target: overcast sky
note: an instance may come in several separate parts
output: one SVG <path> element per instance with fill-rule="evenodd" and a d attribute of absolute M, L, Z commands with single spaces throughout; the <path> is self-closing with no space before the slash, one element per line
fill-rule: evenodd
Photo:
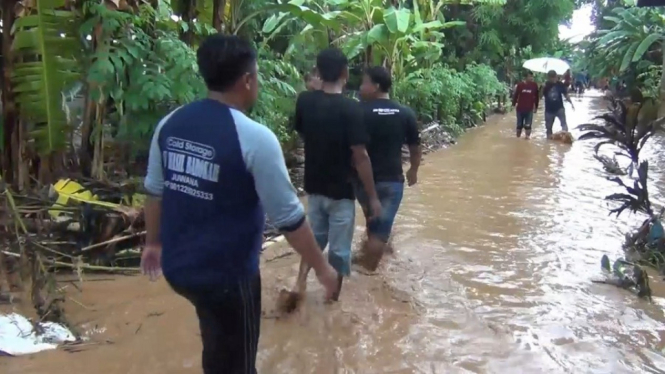
<path fill-rule="evenodd" d="M 559 26 L 559 35 L 560 39 L 569 39 L 573 42 L 580 42 L 584 37 L 593 32 L 594 28 L 590 21 L 592 9 L 591 5 L 586 5 L 575 11 L 572 18 L 572 23 L 570 28 L 563 26 Z"/>

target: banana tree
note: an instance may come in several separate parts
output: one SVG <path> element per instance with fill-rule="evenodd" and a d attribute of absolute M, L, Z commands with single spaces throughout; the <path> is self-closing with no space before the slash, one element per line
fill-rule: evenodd
<path fill-rule="evenodd" d="M 621 63 L 619 69 L 622 71 L 626 70 L 632 63 L 640 61 L 646 53 L 653 51 L 652 46 L 658 44 L 662 45 L 665 40 L 665 16 L 654 11 L 635 8 L 618 8 L 613 11 L 617 16 L 606 16 L 605 19 L 613 23 L 613 27 L 609 29 L 601 30 L 597 33 L 601 36 L 598 42 L 598 47 L 607 51 L 615 51 L 620 53 L 622 57 Z"/>
<path fill-rule="evenodd" d="M 614 16 L 606 16 L 605 20 L 612 23 L 613 27 L 598 32 L 599 36 L 596 47 L 607 56 L 613 54 L 621 57 L 621 63 L 619 67 L 619 72 L 625 71 L 634 64 L 638 64 L 643 69 L 650 64 L 649 61 L 657 62 L 656 57 L 660 52 L 660 63 L 665 68 L 665 55 L 664 51 L 665 43 L 665 15 L 661 11 L 631 7 L 613 9 Z M 665 73 L 661 74 L 660 88 L 661 108 L 659 112 L 660 116 L 665 115 Z"/>
<path fill-rule="evenodd" d="M 328 47 L 332 41 L 331 37 L 332 33 L 341 31 L 343 20 L 341 16 L 341 11 L 331 11 L 331 5 L 329 2 L 317 3 L 316 1 L 296 0 L 292 0 L 281 5 L 278 12 L 267 19 L 263 25 L 262 32 L 267 35 L 263 43 L 265 45 L 277 35 L 288 27 L 300 25 L 304 23 L 304 27 L 294 35 L 286 51 L 286 55 L 289 55 L 296 51 L 296 46 L 302 46 L 306 41 L 310 41 L 314 43 L 319 50 Z"/>
<path fill-rule="evenodd" d="M 409 67 L 418 68 L 422 64 L 431 64 L 439 58 L 443 46 L 441 42 L 444 38 L 443 29 L 466 25 L 460 21 L 444 22 L 437 20 L 423 22 L 418 8 L 418 4 L 414 2 L 414 9 L 400 8 L 391 7 L 383 11 L 383 17 L 382 22 L 376 24 L 364 35 L 360 35 L 359 41 L 362 48 L 371 47 L 373 51 L 372 58 L 374 64 L 382 63 L 391 70 L 395 76 L 399 77 L 406 73 L 405 69 Z M 350 41 L 346 46 L 350 57 L 363 49 L 356 47 L 357 44 Z"/>
<path fill-rule="evenodd" d="M 30 138 L 35 140 L 33 149 L 23 150 L 22 154 L 40 158 L 38 172 L 40 181 L 48 182 L 55 168 L 56 155 L 67 148 L 69 121 L 67 113 L 63 106 L 62 92 L 80 78 L 79 64 L 76 58 L 82 50 L 76 30 L 76 14 L 66 8 L 68 0 L 42 0 L 33 2 L 23 2 L 21 13 L 12 25 L 13 42 L 12 49 L 15 60 L 11 79 L 16 102 L 20 110 L 22 124 L 19 134 L 26 137 L 16 139 L 19 143 L 17 147 L 26 147 Z"/>

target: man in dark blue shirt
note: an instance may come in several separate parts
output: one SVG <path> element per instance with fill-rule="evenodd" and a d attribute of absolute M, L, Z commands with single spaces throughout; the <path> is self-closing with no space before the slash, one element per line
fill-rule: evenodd
<path fill-rule="evenodd" d="M 150 195 L 145 206 L 147 232 L 146 245 L 142 255 L 142 269 L 154 279 L 163 270 L 166 279 L 173 289 L 192 303 L 198 315 L 203 345 L 202 365 L 204 374 L 256 374 L 255 364 L 261 316 L 261 286 L 259 262 L 266 213 L 273 224 L 281 230 L 289 242 L 314 269 L 329 295 L 337 290 L 337 274 L 324 258 L 305 217 L 304 210 L 289 179 L 280 145 L 275 135 L 266 127 L 248 118 L 244 112 L 256 102 L 258 86 L 256 53 L 249 43 L 236 37 L 217 34 L 206 38 L 197 51 L 198 66 L 209 91 L 208 98 L 178 108 L 165 117 L 157 126 L 152 141 L 145 187 Z"/>
<path fill-rule="evenodd" d="M 569 102 L 574 109 L 573 104 L 568 94 L 568 90 L 567 85 L 563 83 L 559 80 L 556 72 L 552 70 L 548 72 L 548 81 L 543 88 L 543 95 L 545 103 L 545 118 L 546 134 L 548 139 L 551 139 L 553 132 L 553 127 L 554 121 L 558 118 L 561 124 L 562 130 L 567 132 L 568 130 L 564 105 L 564 99 Z"/>

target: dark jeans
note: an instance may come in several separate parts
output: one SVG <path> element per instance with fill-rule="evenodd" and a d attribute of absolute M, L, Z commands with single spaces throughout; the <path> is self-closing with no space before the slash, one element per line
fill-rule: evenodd
<path fill-rule="evenodd" d="M 523 112 L 517 111 L 516 115 L 517 119 L 517 123 L 516 126 L 517 130 L 521 130 L 523 129 L 529 131 L 530 131 L 532 127 L 533 115 L 533 111 L 529 111 Z"/>
<path fill-rule="evenodd" d="M 173 289 L 179 294 L 187 299 L 194 305 L 199 321 L 201 336 L 203 345 L 202 364 L 204 374 L 257 374 L 255 365 L 260 332 L 261 312 L 261 279 L 259 274 L 251 279 L 233 284 L 198 287 L 179 287 L 172 285 Z"/>
<path fill-rule="evenodd" d="M 379 181 L 375 183 L 375 188 L 382 207 L 382 215 L 367 223 L 367 227 L 368 233 L 375 236 L 386 244 L 389 240 L 394 222 L 400 206 L 404 191 L 404 182 L 383 182 Z M 366 217 L 369 212 L 369 199 L 361 183 L 358 182 L 354 184 L 357 199 L 363 210 Z"/>

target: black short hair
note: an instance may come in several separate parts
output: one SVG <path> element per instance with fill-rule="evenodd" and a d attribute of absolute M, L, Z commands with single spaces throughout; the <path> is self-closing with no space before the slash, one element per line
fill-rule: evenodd
<path fill-rule="evenodd" d="M 532 71 L 527 70 L 525 73 L 525 77 L 529 77 L 534 75 Z"/>
<path fill-rule="evenodd" d="M 323 50 L 317 55 L 316 66 L 320 77 L 322 81 L 330 83 L 338 81 L 342 76 L 344 71 L 348 66 L 348 60 L 341 50 L 334 48 L 328 48 Z"/>
<path fill-rule="evenodd" d="M 208 89 L 212 91 L 223 92 L 229 89 L 245 74 L 253 70 L 257 59 L 257 55 L 255 50 L 250 43 L 237 36 L 229 35 L 215 34 L 205 38 L 197 50 L 197 61 L 200 73 Z"/>
<path fill-rule="evenodd" d="M 365 73 L 370 79 L 373 83 L 378 85 L 380 90 L 384 93 L 389 92 L 392 85 L 392 80 L 390 72 L 382 66 L 373 66 L 375 67 L 370 67 L 365 70 Z"/>
<path fill-rule="evenodd" d="M 549 72 L 548 70 L 547 76 L 550 78 L 557 77 L 558 74 L 557 74 L 555 70 L 550 70 Z"/>

